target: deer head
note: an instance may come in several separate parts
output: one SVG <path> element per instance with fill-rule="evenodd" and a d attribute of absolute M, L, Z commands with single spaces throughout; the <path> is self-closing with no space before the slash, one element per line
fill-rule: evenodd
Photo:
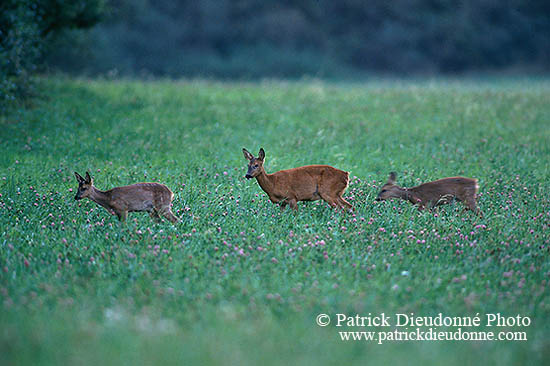
<path fill-rule="evenodd" d="M 375 201 L 380 201 L 389 199 L 394 198 L 402 198 L 403 194 L 403 189 L 395 184 L 396 180 L 396 172 L 391 172 L 389 176 L 388 180 L 382 187 Z"/>
<path fill-rule="evenodd" d="M 84 198 L 89 197 L 90 193 L 92 190 L 93 184 L 93 180 L 90 176 L 88 172 L 86 172 L 86 177 L 84 178 L 81 176 L 76 172 L 74 173 L 78 183 L 78 189 L 77 193 L 75 197 L 75 200 L 79 200 Z"/>
<path fill-rule="evenodd" d="M 249 160 L 248 169 L 247 174 L 246 172 L 245 178 L 250 179 L 254 178 L 261 174 L 263 170 L 263 165 L 265 157 L 265 153 L 263 149 L 264 148 L 260 148 L 259 153 L 257 159 L 249 152 L 243 147 L 243 152 L 245 159 Z"/>
<path fill-rule="evenodd" d="M 400 198 L 409 201 L 413 203 L 417 203 L 421 202 L 420 197 L 414 192 L 406 188 L 403 188 L 395 184 L 396 180 L 396 172 L 391 172 L 389 176 L 388 181 L 382 187 L 375 201 L 380 201 L 389 199 L 394 198 Z"/>

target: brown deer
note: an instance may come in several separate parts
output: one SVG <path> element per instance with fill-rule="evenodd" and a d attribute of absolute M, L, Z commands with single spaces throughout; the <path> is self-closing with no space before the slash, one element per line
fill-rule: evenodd
<path fill-rule="evenodd" d="M 107 191 L 99 191 L 93 184 L 93 180 L 87 171 L 85 179 L 76 172 L 74 173 L 79 185 L 75 200 L 79 200 L 84 198 L 88 198 L 105 208 L 111 213 L 116 215 L 120 221 L 125 221 L 129 212 L 147 211 L 152 218 L 159 220 L 161 215 L 170 221 L 174 223 L 179 221 L 177 217 L 173 214 L 170 207 L 173 197 L 173 193 L 167 186 L 157 183 L 139 183 L 127 186 L 117 187 Z"/>
<path fill-rule="evenodd" d="M 478 213 L 480 213 L 476 206 L 476 195 L 479 187 L 476 179 L 461 177 L 449 177 L 426 183 L 410 188 L 403 188 L 396 185 L 396 173 L 391 171 L 387 183 L 381 188 L 376 201 L 386 200 L 392 198 L 400 198 L 411 202 L 418 205 L 421 210 L 427 207 L 431 209 L 436 206 L 449 203 L 454 199 L 462 201 L 466 208 Z"/>
<path fill-rule="evenodd" d="M 353 206 L 342 197 L 342 196 L 348 185 L 349 177 L 349 173 L 327 165 L 313 165 L 300 167 L 276 172 L 272 174 L 267 174 L 263 167 L 265 156 L 263 148 L 260 149 L 257 159 L 249 152 L 243 148 L 244 157 L 249 160 L 248 169 L 245 178 L 249 179 L 256 178 L 259 185 L 273 203 L 279 203 L 282 211 L 288 204 L 291 208 L 297 210 L 297 201 L 313 201 L 322 199 L 334 207 L 353 209 Z"/>

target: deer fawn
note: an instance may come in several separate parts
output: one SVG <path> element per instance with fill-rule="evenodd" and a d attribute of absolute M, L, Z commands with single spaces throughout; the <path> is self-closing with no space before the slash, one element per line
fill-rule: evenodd
<path fill-rule="evenodd" d="M 418 186 L 410 188 L 403 188 L 396 185 L 396 172 L 391 172 L 387 182 L 381 189 L 376 201 L 386 200 L 392 198 L 401 198 L 419 206 L 419 209 L 430 208 L 440 205 L 450 203 L 453 198 L 463 202 L 466 207 L 476 213 L 480 213 L 476 206 L 476 195 L 479 187 L 476 179 L 461 177 L 455 177 L 445 178 L 422 184 Z"/>
<path fill-rule="evenodd" d="M 110 212 L 116 214 L 120 221 L 125 221 L 129 212 L 147 211 L 153 219 L 160 219 L 160 214 L 170 221 L 175 223 L 179 221 L 172 212 L 170 206 L 173 198 L 173 194 L 167 186 L 157 183 L 139 183 L 127 186 L 117 187 L 107 191 L 101 191 L 93 186 L 93 180 L 87 171 L 85 179 L 76 172 L 74 173 L 79 185 L 75 200 L 79 200 L 87 197 L 98 204 L 102 206 Z"/>
<path fill-rule="evenodd" d="M 297 201 L 313 201 L 322 199 L 334 207 L 353 209 L 353 206 L 345 200 L 342 196 L 348 185 L 349 173 L 327 165 L 313 165 L 300 167 L 276 172 L 272 174 L 267 174 L 263 167 L 265 156 L 263 148 L 260 149 L 257 159 L 249 152 L 243 148 L 244 157 L 249 160 L 248 171 L 245 176 L 246 179 L 256 178 L 259 185 L 267 194 L 271 202 L 280 204 L 282 210 L 288 205 L 293 209 L 297 209 Z"/>

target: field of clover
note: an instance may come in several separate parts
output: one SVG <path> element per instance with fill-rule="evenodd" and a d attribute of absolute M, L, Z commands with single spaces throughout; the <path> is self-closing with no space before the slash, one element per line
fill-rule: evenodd
<path fill-rule="evenodd" d="M 42 94 L 33 103 L 0 116 L 0 364 L 153 364 L 162 363 L 239 364 L 317 364 L 381 362 L 424 364 L 543 364 L 550 356 L 550 142 L 550 84 L 543 80 L 487 80 L 414 82 L 376 81 L 360 84 L 335 84 L 318 81 L 237 83 L 202 81 L 115 81 L 50 78 L 40 80 Z M 529 316 L 526 342 L 393 342 L 382 344 L 340 341 L 336 326 L 320 327 L 314 322 L 318 313 L 374 313 L 464 316 L 490 313 Z M 300 202 L 296 213 L 273 206 L 255 180 L 245 180 L 247 163 L 242 154 L 243 146 L 255 154 L 264 147 L 267 173 L 308 164 L 327 164 L 350 172 L 350 184 L 344 196 L 356 208 L 353 213 L 337 212 L 322 201 Z M 144 181 L 164 182 L 175 194 L 173 210 L 181 223 L 154 222 L 144 213 L 131 213 L 124 225 L 93 201 L 74 201 L 77 185 L 73 171 L 90 172 L 99 190 Z M 447 176 L 461 175 L 479 179 L 481 217 L 465 211 L 459 203 L 424 212 L 403 201 L 374 202 L 390 171 L 396 171 L 398 184 L 408 187 Z"/>

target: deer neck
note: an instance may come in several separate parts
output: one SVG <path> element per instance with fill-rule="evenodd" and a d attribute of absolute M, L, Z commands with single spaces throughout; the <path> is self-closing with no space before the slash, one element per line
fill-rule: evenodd
<path fill-rule="evenodd" d="M 416 204 L 418 203 L 418 199 L 417 199 L 415 194 L 410 189 L 406 188 L 402 188 L 400 192 L 401 194 L 400 198 L 407 201 L 411 202 L 412 204 Z"/>
<path fill-rule="evenodd" d="M 269 195 L 273 193 L 274 188 L 274 184 L 271 178 L 271 176 L 266 173 L 264 169 L 263 168 L 260 174 L 261 175 L 256 176 L 257 181 L 260 186 L 264 192 L 265 192 Z"/>
<path fill-rule="evenodd" d="M 92 186 L 92 190 L 89 196 L 90 199 L 105 208 L 109 209 L 111 208 L 110 201 L 110 195 L 103 191 L 99 190 Z"/>

